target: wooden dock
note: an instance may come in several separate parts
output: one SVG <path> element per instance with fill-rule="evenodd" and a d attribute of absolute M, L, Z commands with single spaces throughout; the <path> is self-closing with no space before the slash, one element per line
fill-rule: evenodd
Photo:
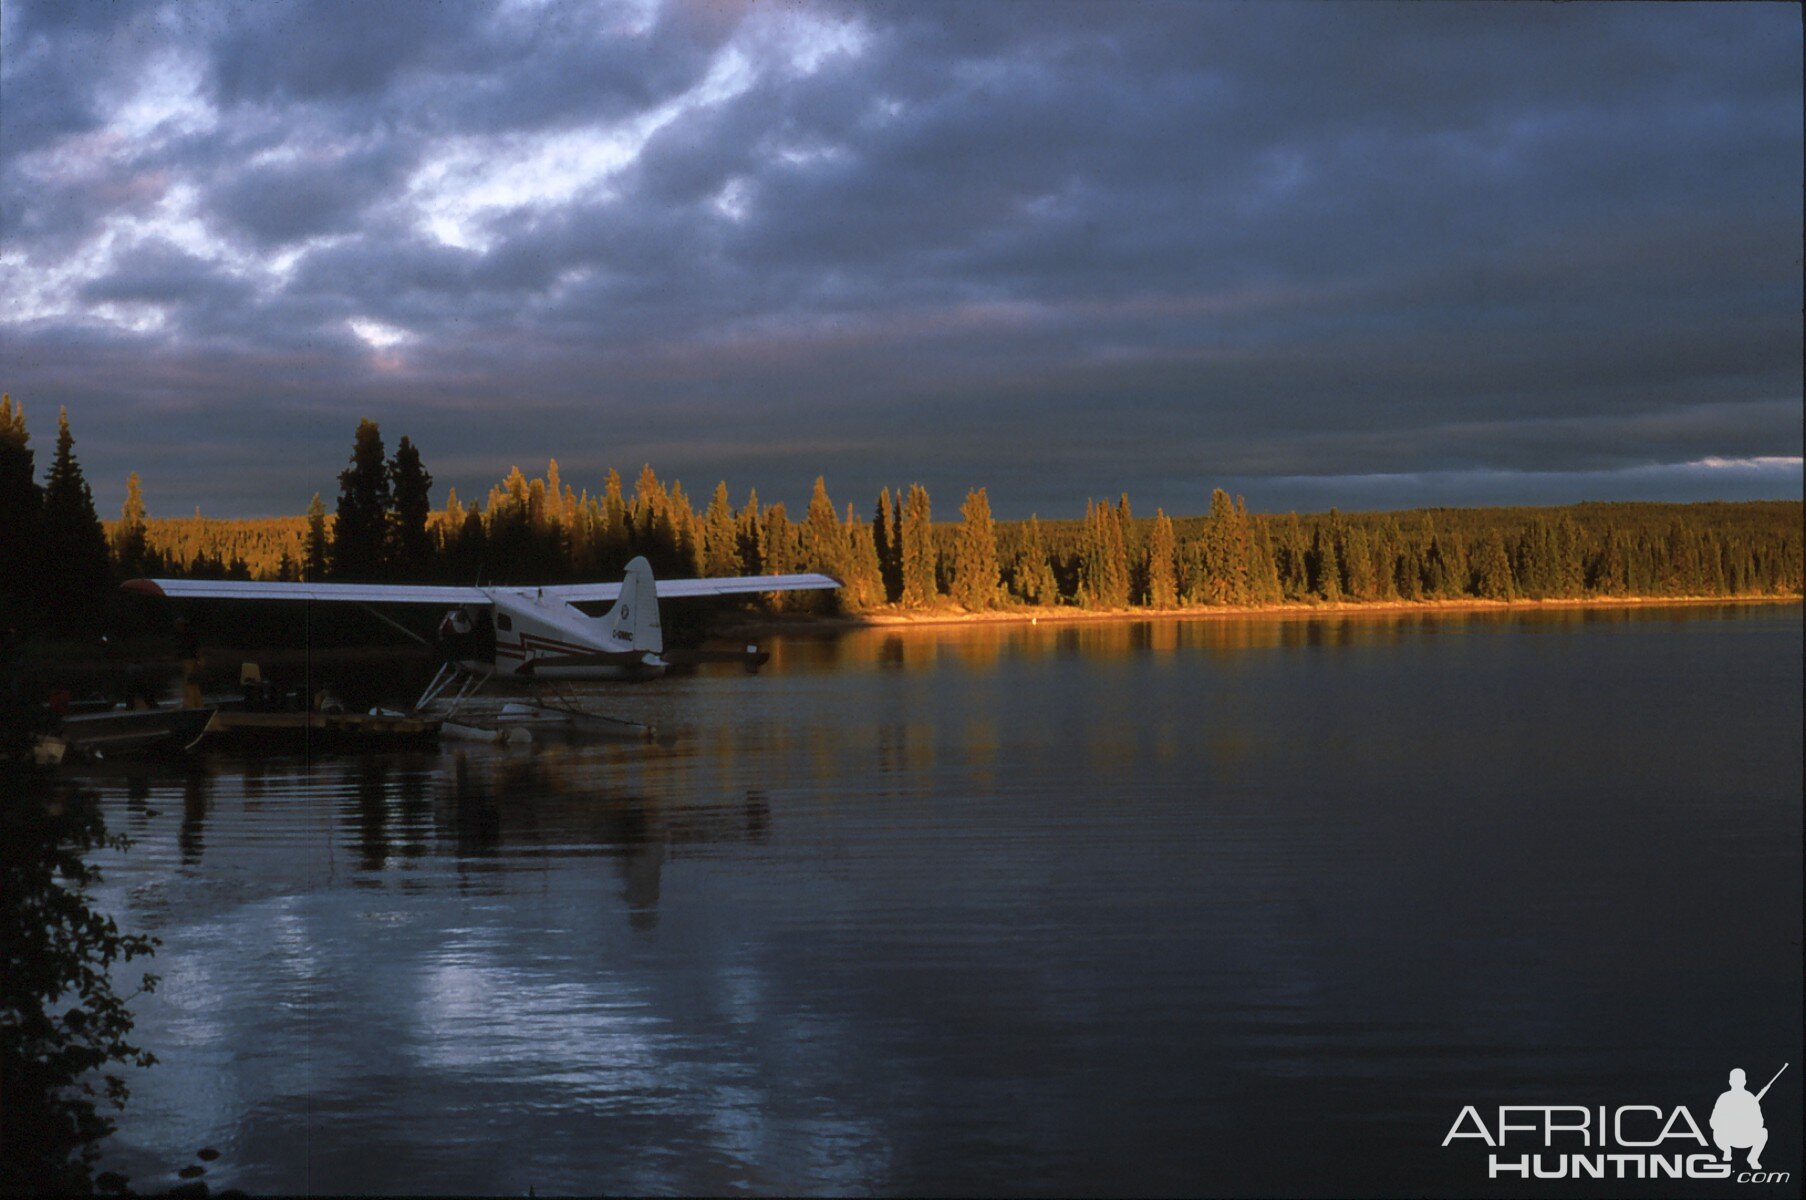
<path fill-rule="evenodd" d="M 441 720 L 416 716 L 354 713 L 221 711 L 215 711 L 198 737 L 188 746 L 192 751 L 219 748 L 290 751 L 302 749 L 330 750 L 406 749 L 431 744 L 439 737 Z"/>

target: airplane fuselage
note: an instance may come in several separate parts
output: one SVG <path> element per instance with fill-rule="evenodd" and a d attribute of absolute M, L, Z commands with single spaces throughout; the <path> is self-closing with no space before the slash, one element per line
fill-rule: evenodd
<path fill-rule="evenodd" d="M 493 662 L 477 657 L 457 659 L 464 670 L 493 671 L 499 679 L 639 681 L 658 678 L 667 668 L 657 649 L 636 649 L 630 639 L 613 636 L 607 619 L 590 617 L 566 602 L 537 593 L 526 595 L 514 590 L 485 589 L 491 606 L 489 616 L 493 624 Z M 605 655 L 619 661 L 572 663 L 569 659 Z M 651 613 L 656 630 L 656 609 Z M 630 613 L 610 616 L 632 617 Z"/>

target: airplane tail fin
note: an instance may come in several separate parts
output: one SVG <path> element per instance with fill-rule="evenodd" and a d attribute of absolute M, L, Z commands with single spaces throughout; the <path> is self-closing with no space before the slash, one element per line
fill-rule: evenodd
<path fill-rule="evenodd" d="M 634 650 L 661 653 L 663 649 L 662 630 L 660 623 L 656 586 L 651 568 L 644 557 L 636 557 L 627 564 L 619 597 L 605 618 L 611 637 L 630 643 Z"/>

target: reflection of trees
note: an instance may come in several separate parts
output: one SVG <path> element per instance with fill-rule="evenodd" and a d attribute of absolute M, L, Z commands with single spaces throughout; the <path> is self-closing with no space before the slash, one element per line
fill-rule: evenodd
<path fill-rule="evenodd" d="M 982 623 L 858 631 L 840 637 L 837 653 L 830 654 L 813 640 L 805 653 L 793 648 L 785 664 L 791 672 L 823 669 L 930 670 L 949 659 L 974 674 L 989 671 L 1003 658 L 1032 659 L 1081 656 L 1098 660 L 1203 651 L 1215 654 L 1297 647 L 1386 646 L 1417 639 L 1430 632 L 1453 633 L 1469 626 L 1530 622 L 1560 625 L 1599 621 L 1620 622 L 1651 618 L 1654 614 L 1627 609 L 1558 608 L 1533 611 L 1386 610 L 1314 613 L 1308 610 L 1256 615 L 1202 615 L 1183 619 L 1042 621 L 1038 623 Z"/>
<path fill-rule="evenodd" d="M 359 836 L 360 868 L 367 871 L 380 871 L 388 859 L 390 847 L 387 837 L 387 810 L 386 797 L 389 764 L 381 757 L 369 756 L 358 760 L 356 786 L 356 811 Z"/>
<path fill-rule="evenodd" d="M 204 828 L 211 804 L 211 775 L 201 763 L 192 763 L 185 773 L 183 783 L 183 814 L 178 836 L 178 845 L 183 865 L 198 864 L 204 852 Z"/>
<path fill-rule="evenodd" d="M 459 859 L 496 858 L 505 848 L 534 858 L 593 857 L 613 859 L 631 924 L 639 930 L 656 927 L 665 864 L 688 848 L 719 843 L 760 843 L 768 838 L 772 813 L 762 790 L 751 789 L 738 799 L 684 804 L 634 791 L 616 791 L 601 777 L 608 760 L 601 756 L 549 747 L 525 756 L 458 752 L 441 778 L 439 812 Z M 671 794 L 690 795 L 692 790 L 676 785 Z"/>

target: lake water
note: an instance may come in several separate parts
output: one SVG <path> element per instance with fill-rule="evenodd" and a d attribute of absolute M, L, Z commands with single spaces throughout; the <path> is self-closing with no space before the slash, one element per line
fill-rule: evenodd
<path fill-rule="evenodd" d="M 946 628 L 779 640 L 762 674 L 725 670 L 593 693 L 601 704 L 676 736 L 668 744 L 452 748 L 412 756 L 206 761 L 189 768 L 94 773 L 111 825 L 136 845 L 108 859 L 102 897 L 124 926 L 162 937 L 160 991 L 136 1002 L 139 1040 L 163 1061 L 141 1072 L 108 1159 L 144 1190 L 164 1185 L 205 1145 L 221 1150 L 207 1181 L 254 1191 L 588 1193 L 1561 1194 L 1560 1185 L 1486 1182 L 1485 1146 L 1441 1143 L 1464 1105 L 1686 1105 L 1703 1126 L 1731 1066 L 1759 1081 L 1792 1062 L 1764 1103 L 1772 1138 L 1763 1163 L 1800 1176 L 1802 613 L 1793 605 Z M 1592 1192 L 1704 1193 L 1710 1184 L 1595 1182 Z"/>

